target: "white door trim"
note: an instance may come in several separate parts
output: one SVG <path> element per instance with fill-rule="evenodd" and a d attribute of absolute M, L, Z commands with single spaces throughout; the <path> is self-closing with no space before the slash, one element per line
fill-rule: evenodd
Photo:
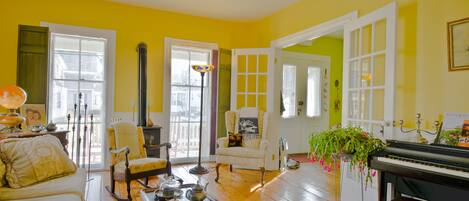
<path fill-rule="evenodd" d="M 275 40 L 271 41 L 271 47 L 278 48 L 283 48 L 303 42 L 309 40 L 317 38 L 336 31 L 342 30 L 346 24 L 358 18 L 358 11 L 354 11 L 339 17 L 309 28 L 292 34 Z"/>
<path fill-rule="evenodd" d="M 115 75 L 116 41 L 116 30 L 100 29 L 86 27 L 65 25 L 61 24 L 57 24 L 46 22 L 40 22 L 40 26 L 49 27 L 49 33 L 57 33 L 71 35 L 76 35 L 88 37 L 102 38 L 106 39 L 106 69 L 105 81 L 106 83 L 105 88 L 106 94 L 106 98 L 104 101 L 105 105 L 106 103 L 105 110 L 106 117 L 105 121 L 105 129 L 110 126 L 113 116 L 114 118 L 115 88 Z M 103 136 L 103 147 L 102 145 L 104 168 L 106 168 L 109 166 L 109 162 L 108 143 L 107 135 L 104 131 Z M 50 75 L 51 70 L 50 63 L 49 62 L 48 70 Z M 50 82 L 48 85 L 48 92 L 50 87 Z"/>

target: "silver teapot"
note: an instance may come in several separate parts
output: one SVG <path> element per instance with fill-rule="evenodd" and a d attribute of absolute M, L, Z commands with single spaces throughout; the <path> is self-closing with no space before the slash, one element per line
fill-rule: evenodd
<path fill-rule="evenodd" d="M 198 183 L 199 184 L 194 185 L 192 188 L 187 190 L 185 195 L 188 200 L 193 201 L 204 201 L 207 196 L 206 191 L 208 184 L 208 183 L 204 186 Z"/>

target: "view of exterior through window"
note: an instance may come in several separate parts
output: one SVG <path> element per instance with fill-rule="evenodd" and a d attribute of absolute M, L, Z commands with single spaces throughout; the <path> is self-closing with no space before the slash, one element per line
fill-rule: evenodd
<path fill-rule="evenodd" d="M 171 51 L 171 86 L 170 131 L 169 142 L 173 145 L 170 151 L 170 157 L 174 159 L 187 160 L 198 156 L 200 110 L 201 88 L 201 74 L 191 69 L 191 65 L 202 64 L 209 64 L 211 55 L 209 50 L 204 50 L 181 47 L 173 47 Z M 208 107 L 210 94 L 209 74 L 206 74 L 204 81 L 204 103 L 205 105 L 203 115 L 203 128 L 202 157 L 208 156 L 209 150 L 209 130 L 207 122 L 209 121 L 210 107 Z"/>
<path fill-rule="evenodd" d="M 307 111 L 306 113 L 308 117 L 317 117 L 321 115 L 321 68 L 319 67 L 308 67 L 307 92 Z"/>
<path fill-rule="evenodd" d="M 282 118 L 287 118 L 296 116 L 296 66 L 287 64 L 283 64 L 283 76 L 282 93 L 283 103 L 285 110 L 282 114 Z"/>
<path fill-rule="evenodd" d="M 49 119 L 58 125 L 59 129 L 67 130 L 67 114 L 74 115 L 74 104 L 78 102 L 78 94 L 82 92 L 82 104 L 88 104 L 87 114 L 94 114 L 94 131 L 91 140 L 91 162 L 94 167 L 103 167 L 103 152 L 103 141 L 105 113 L 104 100 L 105 102 L 105 71 L 106 39 L 84 37 L 58 34 L 51 34 L 51 68 L 49 78 L 49 97 L 48 101 Z M 72 153 L 72 145 L 76 146 L 76 139 L 72 139 L 72 132 L 70 132 L 68 137 L 69 141 L 68 152 Z M 91 122 L 88 115 L 86 122 Z M 84 112 L 84 107 L 82 106 L 82 115 Z M 83 132 L 83 123 L 80 128 Z"/>

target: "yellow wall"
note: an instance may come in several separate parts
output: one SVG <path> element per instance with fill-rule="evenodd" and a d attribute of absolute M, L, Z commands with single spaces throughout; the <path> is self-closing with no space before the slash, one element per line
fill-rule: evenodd
<path fill-rule="evenodd" d="M 447 22 L 469 17 L 469 1 L 465 0 L 453 0 L 449 1 L 439 0 L 427 0 L 418 2 L 417 56 L 417 67 L 416 72 L 417 76 L 416 95 L 417 99 L 416 106 L 417 111 L 423 111 L 423 115 L 434 119 L 439 114 L 446 111 L 451 112 L 469 112 L 469 95 L 468 91 L 469 81 L 469 71 L 448 72 L 447 38 L 446 27 Z M 431 123 L 427 121 L 427 126 Z"/>
<path fill-rule="evenodd" d="M 220 47 L 229 48 L 249 46 L 253 43 L 245 33 L 251 28 L 245 24 L 179 14 L 151 9 L 136 7 L 99 0 L 82 0 L 78 1 L 66 0 L 26 0 L 22 1 L 0 1 L 0 36 L 1 40 L 0 51 L 1 70 L 0 79 L 0 86 L 16 83 L 17 50 L 17 34 L 18 24 L 39 26 L 41 21 L 62 24 L 115 30 L 117 34 L 116 44 L 115 89 L 115 111 L 122 112 L 132 112 L 132 105 L 137 99 L 137 54 L 135 50 L 138 42 L 145 42 L 148 46 L 148 58 L 149 102 L 151 112 L 161 112 L 163 108 L 163 73 L 164 37 L 170 37 L 191 40 L 218 43 Z"/>
<path fill-rule="evenodd" d="M 16 67 L 17 24 L 39 25 L 40 21 L 117 30 L 116 71 L 116 86 L 115 109 L 122 112 L 131 111 L 132 102 L 136 100 L 137 56 L 135 50 L 136 44 L 142 41 L 147 42 L 149 49 L 149 87 L 151 111 L 162 112 L 163 80 L 163 38 L 167 36 L 177 38 L 218 43 L 220 47 L 230 48 L 243 47 L 268 47 L 271 41 L 357 10 L 360 17 L 391 2 L 391 0 L 302 0 L 264 19 L 247 23 L 241 23 L 222 21 L 118 4 L 100 0 L 83 0 L 79 1 L 65 0 L 26 0 L 22 1 L 0 1 L 0 34 L 2 41 L 0 48 L 1 71 L 0 86 L 15 83 Z M 397 0 L 399 7 L 397 40 L 396 99 L 396 119 L 403 119 L 413 121 L 415 112 L 422 112 L 427 120 L 436 119 L 439 114 L 445 111 L 460 111 L 469 112 L 467 86 L 469 79 L 469 71 L 459 72 L 447 72 L 447 63 L 446 22 L 469 16 L 469 0 Z"/>
<path fill-rule="evenodd" d="M 298 45 L 287 47 L 282 50 L 288 51 L 327 56 L 329 56 L 331 60 L 330 72 L 329 91 L 330 102 L 329 103 L 329 126 L 335 125 L 341 122 L 341 110 L 337 111 L 334 110 L 334 101 L 338 99 L 341 101 L 342 97 L 342 83 L 343 49 L 343 40 L 341 39 L 326 37 L 321 37 L 314 40 L 311 46 L 304 46 Z M 334 85 L 335 80 L 339 80 L 339 89 L 338 93 Z"/>

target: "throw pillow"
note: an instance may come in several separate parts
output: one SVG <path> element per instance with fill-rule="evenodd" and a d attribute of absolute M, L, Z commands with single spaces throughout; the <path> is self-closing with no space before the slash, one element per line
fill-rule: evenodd
<path fill-rule="evenodd" d="M 50 135 L 41 136 L 32 138 L 17 138 L 7 139 L 0 142 L 0 157 L 6 165 L 6 180 L 11 188 L 21 188 L 43 181 L 67 175 L 76 171 L 76 166 L 68 157 L 57 137 Z"/>
<path fill-rule="evenodd" d="M 229 132 L 228 143 L 228 147 L 238 147 L 242 146 L 243 142 L 243 136 L 237 133 L 233 133 Z"/>
<path fill-rule="evenodd" d="M 1 159 L 0 157 L 0 187 L 5 185 L 6 183 L 5 177 L 6 173 L 6 166 Z"/>

